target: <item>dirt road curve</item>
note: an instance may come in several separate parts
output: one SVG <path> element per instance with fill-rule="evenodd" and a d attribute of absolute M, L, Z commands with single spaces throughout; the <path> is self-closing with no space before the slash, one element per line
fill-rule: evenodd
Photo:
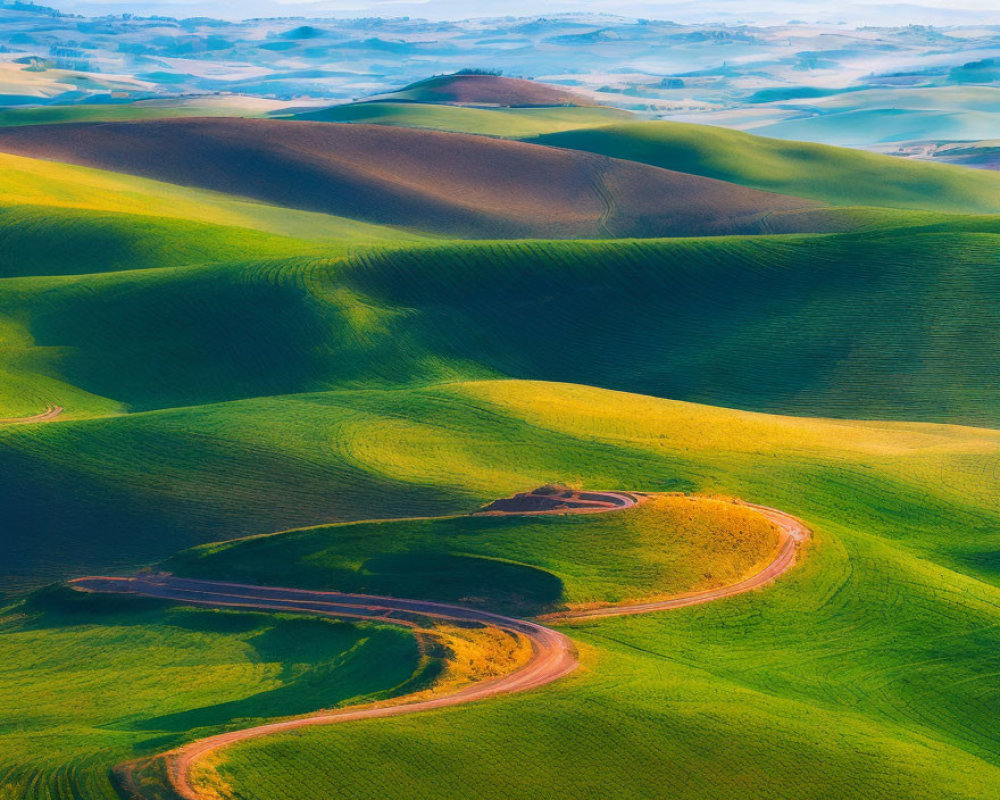
<path fill-rule="evenodd" d="M 522 692 L 550 683 L 571 672 L 578 665 L 570 639 L 561 633 L 533 622 L 451 605 L 425 601 L 192 580 L 166 576 L 129 578 L 85 577 L 70 582 L 76 589 L 92 592 L 130 593 L 196 605 L 307 613 L 327 616 L 372 619 L 403 624 L 414 624 L 429 619 L 478 623 L 494 626 L 523 635 L 532 642 L 533 658 L 521 669 L 496 679 L 471 684 L 452 694 L 416 702 L 402 697 L 393 705 L 374 708 L 346 708 L 286 721 L 258 726 L 202 739 L 168 754 L 168 771 L 175 790 L 184 800 L 201 800 L 189 779 L 190 768 L 198 758 L 235 742 L 302 727 L 405 714 L 468 703 L 503 693 Z"/>
<path fill-rule="evenodd" d="M 64 409 L 60 406 L 48 406 L 46 411 L 36 415 L 28 417 L 12 418 L 0 418 L 0 424 L 26 424 L 49 421 L 54 419 L 60 415 Z"/>
<path fill-rule="evenodd" d="M 631 508 L 645 501 L 646 496 L 636 493 L 609 491 L 596 491 L 586 492 L 563 487 L 549 486 L 497 500 L 475 513 L 475 516 L 566 514 L 567 513 L 577 514 L 600 513 Z"/>
<path fill-rule="evenodd" d="M 656 612 L 700 604 L 736 595 L 759 588 L 774 580 L 794 565 L 800 544 L 809 538 L 809 530 L 800 520 L 776 509 L 747 503 L 740 503 L 745 506 L 757 510 L 777 525 L 783 534 L 781 546 L 776 556 L 764 569 L 744 580 L 732 585 L 702 592 L 679 596 L 663 600 L 636 604 L 613 606 L 551 614 L 539 618 L 547 621 L 568 620 L 632 615 Z"/>
<path fill-rule="evenodd" d="M 191 767 L 198 759 L 233 743 L 303 727 L 407 714 L 473 702 L 504 693 L 524 692 L 548 684 L 570 673 L 578 665 L 572 643 L 564 634 L 535 622 L 447 604 L 417 600 L 184 579 L 166 574 L 128 578 L 86 577 L 70 582 L 78 591 L 125 593 L 172 600 L 193 605 L 291 612 L 377 620 L 405 625 L 425 624 L 428 619 L 492 625 L 528 638 L 533 645 L 533 657 L 526 665 L 511 674 L 467 686 L 451 694 L 424 700 L 402 697 L 385 706 L 345 708 L 231 732 L 202 739 L 166 754 L 169 777 L 177 794 L 185 800 L 203 800 L 190 781 Z M 799 546 L 810 534 L 802 521 L 775 509 L 748 504 L 779 526 L 783 541 L 774 559 L 758 573 L 734 585 L 666 600 L 561 613 L 545 618 L 553 622 L 648 613 L 705 603 L 757 589 L 776 579 L 794 564 Z M 594 513 L 590 507 L 577 513 Z M 619 504 L 606 510 L 622 509 Z M 552 513 L 545 510 L 526 513 Z"/>

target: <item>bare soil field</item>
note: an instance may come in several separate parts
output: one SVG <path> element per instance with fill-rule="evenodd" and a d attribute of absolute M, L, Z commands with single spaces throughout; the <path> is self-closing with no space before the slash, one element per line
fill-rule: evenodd
<path fill-rule="evenodd" d="M 0 152 L 93 167 L 242 196 L 283 206 L 466 238 L 563 238 L 688 236 L 761 233 L 769 229 L 772 214 L 785 219 L 784 225 L 809 230 L 829 224 L 811 214 L 821 208 L 816 202 L 594 154 L 471 135 L 385 126 L 273 120 L 188 118 L 183 119 L 12 127 L 0 130 Z"/>

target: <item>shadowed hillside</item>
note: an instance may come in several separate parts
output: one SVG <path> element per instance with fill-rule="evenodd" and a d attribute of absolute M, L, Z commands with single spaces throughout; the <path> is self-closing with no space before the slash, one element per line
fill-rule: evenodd
<path fill-rule="evenodd" d="M 68 387 L 140 410 L 339 388 L 383 388 L 471 378 L 503 376 L 579 383 L 731 407 L 811 415 L 921 420 L 996 425 L 1000 419 L 1000 394 L 994 380 L 1000 321 L 995 301 L 1000 273 L 996 234 L 949 230 L 943 225 L 821 237 L 716 238 L 668 241 L 467 243 L 358 251 L 344 260 L 297 257 L 74 277 L 20 278 L 0 288 L 0 322 L 7 346 L 0 364 L 26 384 L 56 378 L 65 384 L 33 392 L 32 406 L 11 408 L 5 416 L 28 415 L 58 403 L 72 417 L 88 410 Z"/>
<path fill-rule="evenodd" d="M 651 242 L 529 242 L 456 244 L 376 251 L 342 260 L 301 258 L 73 276 L 6 279 L 0 296 L 5 416 L 29 415 L 55 403 L 67 409 L 56 423 L 0 428 L 0 471 L 16 478 L 0 486 L 0 503 L 7 508 L 7 580 L 29 584 L 40 575 L 65 575 L 65 562 L 128 564 L 196 542 L 325 521 L 471 510 L 510 490 L 586 475 L 590 486 L 622 487 L 628 474 L 645 476 L 638 489 L 687 489 L 693 476 L 680 449 L 667 461 L 651 461 L 626 444 L 613 450 L 575 438 L 542 436 L 528 422 L 506 423 L 495 412 L 394 388 L 499 376 L 566 381 L 728 406 L 808 414 L 998 424 L 1000 399 L 993 381 L 998 346 L 996 234 L 906 229 L 862 236 L 728 238 Z M 184 405 L 191 407 L 82 422 L 77 417 Z M 350 389 L 294 398 L 291 393 Z M 484 439 L 475 432 L 485 425 L 495 432 Z M 973 459 L 967 469 L 993 472 Z M 510 444 L 501 458 L 495 441 Z"/>
<path fill-rule="evenodd" d="M 812 210 L 817 203 L 591 154 L 472 136 L 380 126 L 346 125 L 274 120 L 202 119 L 7 128 L 0 131 L 0 151 L 106 169 L 258 199 L 279 205 L 472 238 L 544 237 L 549 238 L 638 237 L 762 232 L 770 215 Z M 807 214 L 786 223 L 791 230 L 825 230 L 830 219 Z"/>
<path fill-rule="evenodd" d="M 57 226 L 65 208 L 120 215 L 119 227 L 155 227 L 163 222 L 142 222 L 137 216 L 166 218 L 255 230 L 307 239 L 323 240 L 327 244 L 419 239 L 413 233 L 332 216 L 269 205 L 215 192 L 199 190 L 124 174 L 0 153 L 0 208 L 14 212 L 4 217 L 9 220 L 26 206 L 43 206 L 47 209 L 36 213 Z M 51 235 L 47 245 L 60 261 L 79 253 L 75 247 L 64 246 L 58 235 Z M 28 225 L 25 231 L 15 232 L 16 237 L 38 235 L 38 228 Z M 162 245 L 153 244 L 156 249 L 163 250 Z M 78 272 L 91 271 L 81 267 Z"/>
<path fill-rule="evenodd" d="M 408 250 L 356 257 L 344 278 L 358 292 L 384 303 L 417 310 L 428 348 L 456 362 L 471 360 L 499 374 L 586 384 L 731 407 L 808 415 L 940 421 L 1000 425 L 1000 393 L 992 377 L 997 369 L 1000 275 L 996 234 L 905 229 L 886 234 L 615 243 L 497 243 Z"/>
<path fill-rule="evenodd" d="M 65 275 L 186 265 L 240 259 L 249 251 L 261 256 L 276 255 L 296 250 L 322 252 L 330 250 L 293 239 L 230 226 L 208 224 L 176 219 L 44 206 L 0 206 L 0 278 L 34 275 Z"/>

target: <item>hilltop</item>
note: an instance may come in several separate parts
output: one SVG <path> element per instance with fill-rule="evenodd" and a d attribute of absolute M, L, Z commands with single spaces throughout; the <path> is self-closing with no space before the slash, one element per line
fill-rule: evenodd
<path fill-rule="evenodd" d="M 528 80 L 511 78 L 488 74 L 460 73 L 436 76 L 413 83 L 399 90 L 379 95 L 376 99 L 428 103 L 441 103 L 459 105 L 517 107 L 582 106 L 597 105 L 584 95 L 564 88 Z"/>

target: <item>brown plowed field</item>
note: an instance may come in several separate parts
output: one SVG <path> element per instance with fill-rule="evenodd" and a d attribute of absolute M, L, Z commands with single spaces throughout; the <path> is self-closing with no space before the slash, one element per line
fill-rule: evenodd
<path fill-rule="evenodd" d="M 817 209 L 815 202 L 593 154 L 478 136 L 387 126 L 228 118 L 29 126 L 0 129 L 0 151 L 115 171 L 257 199 L 274 204 L 466 238 L 588 238 L 747 234 L 765 232 L 768 215 Z M 823 214 L 791 214 L 785 224 L 805 230 L 824 226 Z"/>

